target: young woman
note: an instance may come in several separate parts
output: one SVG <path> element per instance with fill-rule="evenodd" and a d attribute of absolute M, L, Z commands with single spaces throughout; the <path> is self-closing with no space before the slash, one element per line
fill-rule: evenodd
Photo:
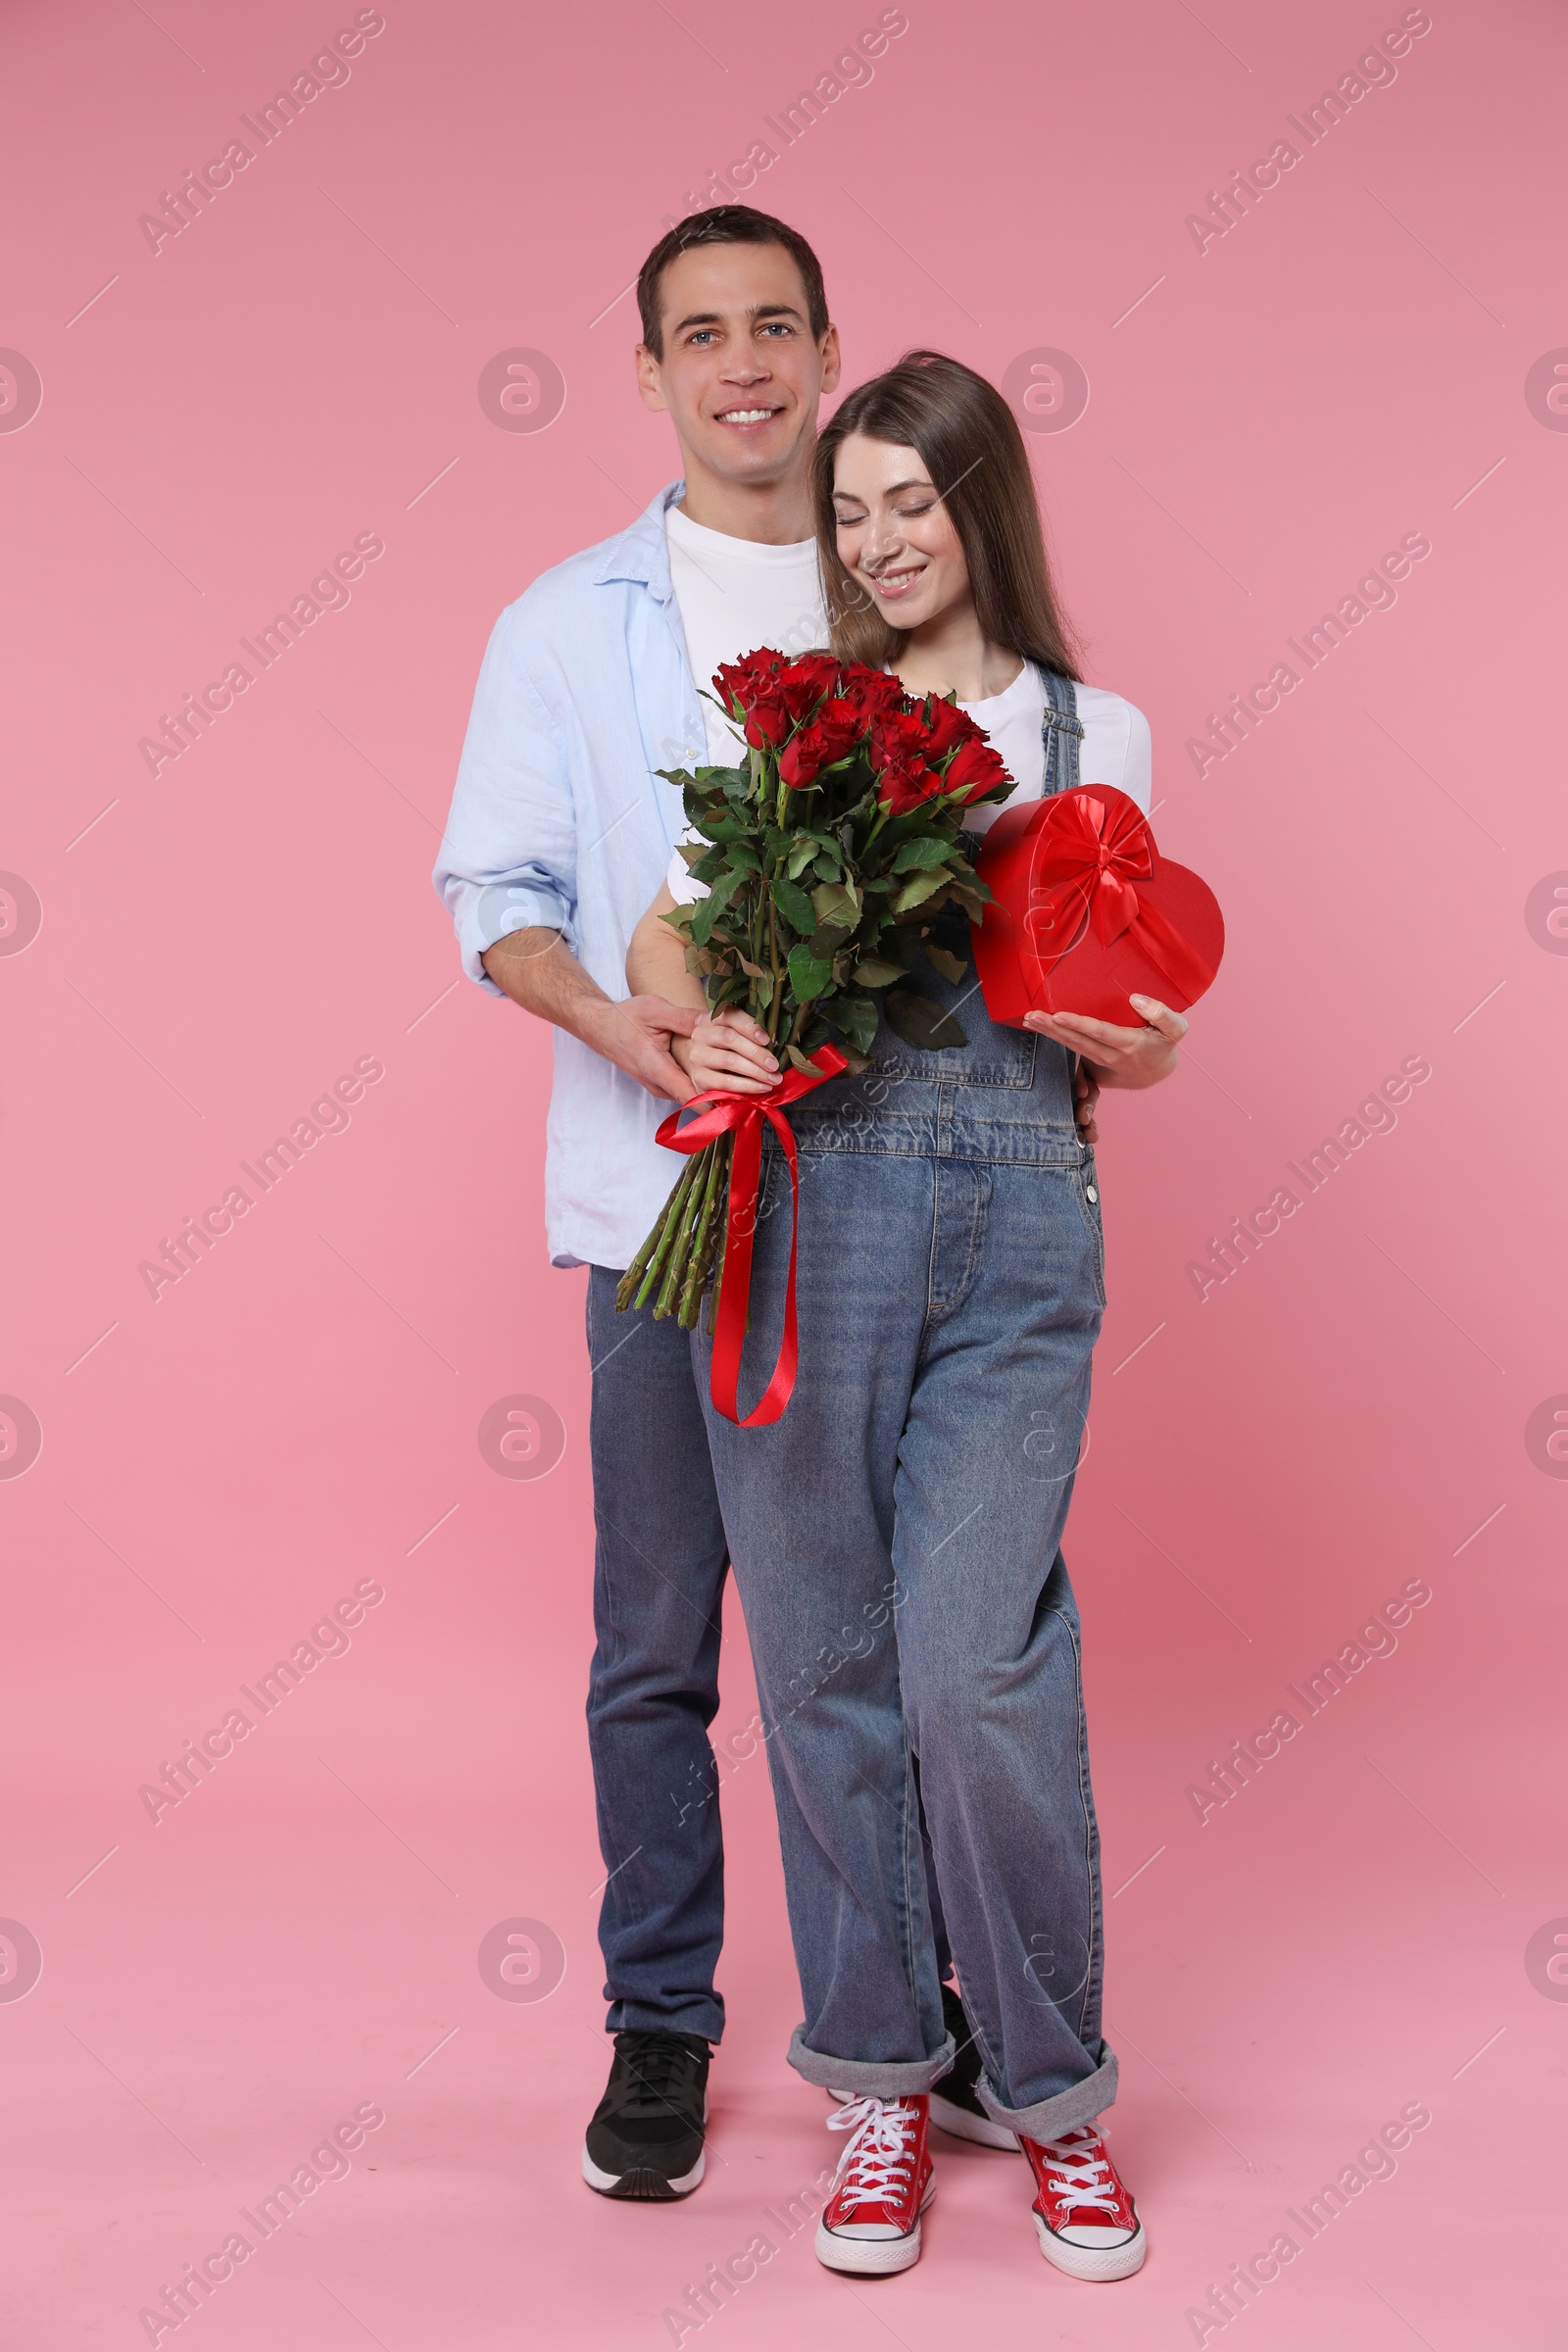
<path fill-rule="evenodd" d="M 816 2237 L 819 2259 L 838 2270 L 886 2274 L 918 2259 L 921 2210 L 932 2194 L 929 2123 L 1027 2155 L 1039 2243 L 1050 2261 L 1079 2278 L 1120 2278 L 1142 2266 L 1146 2234 L 1096 2126 L 1116 2091 L 1116 2060 L 1101 2035 L 1102 1908 L 1083 1708 L 1078 1620 L 1060 1549 L 1103 1301 L 1101 1215 L 1090 1122 L 1075 1125 L 1072 1056 L 1102 1085 L 1144 1087 L 1170 1072 L 1186 1021 L 1142 998 L 1138 1029 L 1031 1013 L 1023 1031 L 992 1025 L 972 974 L 948 982 L 921 958 L 919 988 L 957 1011 L 967 1044 L 922 1053 L 881 1024 L 866 1071 L 822 1086 L 791 1111 L 801 1154 L 798 1385 L 781 1422 L 747 1431 L 709 1409 L 710 1443 L 762 1703 L 806 2017 L 789 2051 L 797 2071 L 843 2101 L 831 2124 L 851 2135 Z M 1149 727 L 1123 700 L 1080 683 L 1052 588 L 1027 457 L 1011 411 L 987 381 L 944 356 L 918 351 L 846 399 L 819 441 L 819 553 L 837 654 L 890 666 L 911 692 L 952 693 L 986 729 L 1026 799 L 1092 780 L 1117 785 L 1149 807 Z M 748 1407 L 775 1348 L 789 1250 L 789 1190 L 773 1153 L 754 1257 Z M 760 1028 L 730 1011 L 674 1043 L 695 1088 L 765 1089 L 778 1075 Z M 632 943 L 630 984 L 696 1005 L 702 993 L 661 912 L 697 892 L 680 861 Z M 966 957 L 967 927 L 954 909 L 935 936 Z M 706 1398 L 708 1341 L 693 1335 Z M 942 1982 L 951 1948 L 962 1999 Z"/>

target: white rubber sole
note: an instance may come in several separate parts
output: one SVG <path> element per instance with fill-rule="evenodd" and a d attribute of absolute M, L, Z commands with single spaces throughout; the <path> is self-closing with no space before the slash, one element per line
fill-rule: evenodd
<path fill-rule="evenodd" d="M 939 2091 L 932 2091 L 929 2100 L 929 2122 L 950 2135 L 986 2147 L 1012 2152 L 1020 2152 L 1017 2136 L 1004 2126 L 995 2123 L 988 2117 L 978 2116 L 946 2100 Z"/>
<path fill-rule="evenodd" d="M 920 2257 L 922 2217 L 935 2195 L 934 2177 L 926 2189 L 916 2221 L 907 2235 L 891 2239 L 858 2239 L 829 2230 L 824 2222 L 819 2222 L 815 2238 L 815 2251 L 818 2261 L 828 2268 L 851 2275 L 879 2276 L 896 2275 L 913 2266 Z"/>
<path fill-rule="evenodd" d="M 1147 2236 L 1141 2221 L 1134 2235 L 1120 2247 L 1100 2251 L 1065 2242 L 1052 2232 L 1037 2211 L 1033 2216 L 1042 2253 L 1049 2262 L 1071 2277 L 1094 2283 L 1111 2281 L 1129 2277 L 1142 2268 L 1148 2252 Z"/>
<path fill-rule="evenodd" d="M 685 2176 L 669 2179 L 663 2190 L 625 2192 L 621 2186 L 630 2175 L 608 2172 L 594 2165 L 584 2144 L 581 2160 L 582 2177 L 590 2187 L 605 2195 L 624 2195 L 627 2201 L 662 2201 L 690 2194 L 703 2180 L 706 2163 L 706 2151 L 699 2155 L 696 2165 Z"/>

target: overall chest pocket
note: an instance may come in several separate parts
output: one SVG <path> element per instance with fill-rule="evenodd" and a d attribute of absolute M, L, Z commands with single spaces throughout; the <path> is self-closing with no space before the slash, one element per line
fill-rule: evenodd
<path fill-rule="evenodd" d="M 1030 1033 L 994 1024 L 987 1012 L 972 953 L 968 922 L 959 908 L 946 906 L 933 929 L 935 943 L 963 961 L 965 969 L 959 981 L 950 981 L 931 964 L 923 950 L 916 958 L 907 982 L 910 989 L 953 1014 L 967 1038 L 967 1045 L 924 1050 L 898 1034 L 883 1013 L 870 1051 L 870 1070 L 887 1076 L 970 1087 L 1006 1087 L 1028 1092 L 1035 1083 L 1039 1040 Z"/>

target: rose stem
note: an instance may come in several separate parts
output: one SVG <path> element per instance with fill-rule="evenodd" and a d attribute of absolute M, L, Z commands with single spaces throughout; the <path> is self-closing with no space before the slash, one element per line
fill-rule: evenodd
<path fill-rule="evenodd" d="M 707 1173 L 706 1164 L 714 1147 L 710 1145 L 693 1156 L 692 1171 L 676 1222 L 677 1230 L 674 1245 L 669 1253 L 653 1310 L 656 1320 L 669 1315 L 688 1265 L 695 1208 L 700 1201 Z"/>
<path fill-rule="evenodd" d="M 721 1144 L 715 1144 L 709 1152 L 710 1163 L 697 1220 L 696 1235 L 678 1309 L 678 1320 L 682 1328 L 689 1330 L 696 1325 L 703 1289 L 711 1263 L 722 1182 L 723 1164 L 727 1156 Z"/>
<path fill-rule="evenodd" d="M 679 1230 L 681 1206 L 695 1176 L 696 1160 L 692 1158 L 687 1161 L 661 1214 L 656 1245 L 648 1260 L 635 1303 L 640 1309 L 658 1282 Z"/>

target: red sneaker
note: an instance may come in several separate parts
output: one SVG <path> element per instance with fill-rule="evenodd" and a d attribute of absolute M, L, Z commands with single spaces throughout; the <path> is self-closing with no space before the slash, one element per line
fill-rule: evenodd
<path fill-rule="evenodd" d="M 1090 2126 L 1076 2128 L 1044 2144 L 1021 2134 L 1021 2145 L 1036 2178 L 1037 2193 L 1033 2211 L 1042 2253 L 1057 2268 L 1080 2279 L 1105 2281 L 1126 2278 L 1142 2268 L 1147 2252 L 1147 2237 L 1132 2197 L 1119 2179 L 1099 2132 Z"/>
<path fill-rule="evenodd" d="M 816 2234 L 815 2249 L 819 2262 L 838 2271 L 867 2275 L 887 2275 L 904 2271 L 918 2261 L 922 2212 L 934 2194 L 933 2166 L 927 2149 L 928 2097 L 921 2095 L 890 2100 L 869 2096 L 850 2098 L 829 2121 L 829 2128 L 851 2132 Z"/>

